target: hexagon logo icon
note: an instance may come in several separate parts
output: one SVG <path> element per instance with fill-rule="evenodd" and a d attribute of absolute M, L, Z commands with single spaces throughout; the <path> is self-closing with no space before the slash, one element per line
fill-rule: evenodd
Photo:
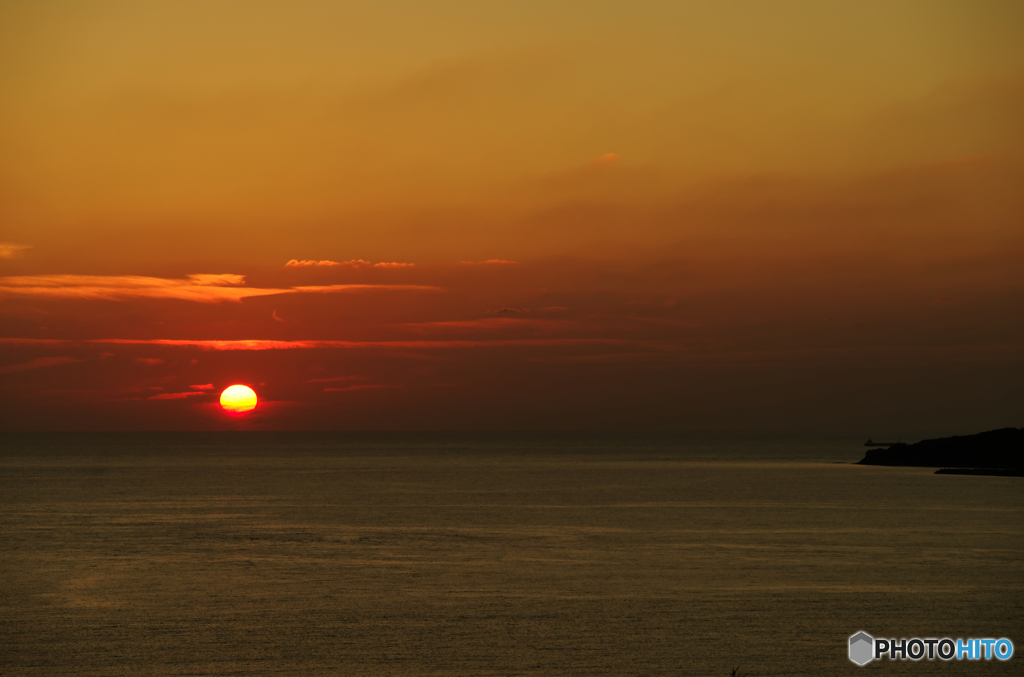
<path fill-rule="evenodd" d="M 859 666 L 863 666 L 873 659 L 873 637 L 862 631 L 861 631 L 849 637 L 849 651 L 848 655 L 850 660 Z"/>

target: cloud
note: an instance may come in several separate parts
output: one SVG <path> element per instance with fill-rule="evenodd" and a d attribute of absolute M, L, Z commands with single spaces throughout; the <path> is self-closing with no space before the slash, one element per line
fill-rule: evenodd
<path fill-rule="evenodd" d="M 192 385 L 188 386 L 193 389 L 200 390 L 212 390 L 214 386 L 211 382 L 211 384 Z"/>
<path fill-rule="evenodd" d="M 601 331 L 603 327 L 552 317 L 536 318 L 520 313 L 491 313 L 492 316 L 465 320 L 452 320 L 411 323 L 403 323 L 402 327 L 426 336 L 443 335 L 468 336 L 482 332 L 490 335 L 515 332 L 519 338 L 534 338 L 559 336 L 567 338 L 585 336 L 600 337 L 608 334 L 594 334 Z M 529 332 L 529 336 L 524 336 L 521 332 Z"/>
<path fill-rule="evenodd" d="M 508 307 L 504 307 L 494 311 L 486 311 L 490 314 L 501 315 L 506 315 L 523 314 L 529 311 L 526 309 L 520 310 Z"/>
<path fill-rule="evenodd" d="M 293 258 L 292 260 L 285 264 L 285 267 L 294 268 L 306 268 L 312 266 L 323 266 L 346 265 L 352 268 L 357 268 L 368 265 L 371 265 L 376 268 L 410 268 L 416 265 L 415 263 L 400 263 L 397 261 L 382 261 L 379 263 L 373 263 L 360 258 L 354 258 L 350 261 L 330 261 L 326 260 L 318 261 L 314 259 L 310 259 L 302 261 Z"/>
<path fill-rule="evenodd" d="M 202 286 L 238 286 L 245 284 L 245 276 L 233 274 L 191 274 L 186 276 L 194 284 Z"/>
<path fill-rule="evenodd" d="M 31 248 L 31 245 L 21 245 L 12 243 L 0 242 L 0 259 L 11 259 L 20 257 L 24 250 Z"/>
<path fill-rule="evenodd" d="M 443 291 L 442 287 L 423 285 L 387 285 L 365 284 L 340 284 L 338 285 L 314 286 L 302 286 L 296 287 L 280 293 L 323 293 L 346 292 L 356 292 L 374 290 L 409 291 Z"/>
<path fill-rule="evenodd" d="M 363 376 L 340 376 L 336 377 L 327 378 L 311 379 L 306 382 L 313 383 L 319 383 L 334 382 L 350 380 L 361 380 L 367 378 Z"/>
<path fill-rule="evenodd" d="M 625 339 L 601 338 L 535 338 L 480 340 L 404 340 L 382 341 L 306 340 L 287 341 L 255 339 L 247 340 L 190 340 L 168 339 L 91 339 L 79 341 L 46 339 L 0 338 L 0 344 L 30 345 L 87 344 L 116 345 L 139 345 L 177 347 L 188 347 L 218 351 L 253 350 L 364 349 L 459 349 L 520 347 L 560 347 L 594 345 L 623 345 L 644 346 L 654 349 L 672 348 L 671 344 Z"/>
<path fill-rule="evenodd" d="M 344 262 L 339 262 L 327 260 L 300 260 L 292 259 L 285 264 L 286 267 L 327 267 L 339 266 L 358 267 L 371 266 L 381 268 L 397 268 L 414 267 L 415 263 L 387 262 L 372 263 L 369 261 L 360 259 L 356 259 Z"/>
<path fill-rule="evenodd" d="M 461 261 L 461 265 L 518 265 L 517 261 L 498 259 L 488 259 L 490 260 L 478 261 Z"/>
<path fill-rule="evenodd" d="M 285 323 L 286 321 L 278 316 L 276 312 L 276 310 L 272 311 L 272 319 L 273 319 L 279 322 Z"/>
<path fill-rule="evenodd" d="M 592 160 L 588 164 L 589 167 L 599 168 L 613 164 L 618 162 L 619 158 L 616 153 L 607 153 L 597 158 Z"/>
<path fill-rule="evenodd" d="M 0 338 L 0 343 L 12 345 L 31 345 L 35 346 L 54 345 L 61 345 L 75 342 L 76 341 L 65 339 L 50 339 L 28 338 Z"/>
<path fill-rule="evenodd" d="M 393 386 L 380 384 L 382 385 L 360 384 L 362 385 L 354 385 L 340 388 L 336 387 L 328 387 L 324 388 L 324 392 L 339 392 L 359 390 L 374 389 L 388 388 Z"/>
<path fill-rule="evenodd" d="M 237 301 L 249 296 L 261 296 L 285 292 L 288 290 L 272 290 L 235 286 L 244 284 L 244 276 L 228 274 L 198 274 L 189 276 L 185 279 L 172 279 L 138 276 L 41 275 L 37 276 L 16 276 L 0 278 L 0 296 L 26 296 L 89 299 L 120 300 L 131 298 L 167 298 L 210 303 L 226 301 Z"/>
<path fill-rule="evenodd" d="M 310 267 L 312 266 L 325 267 L 345 265 L 343 263 L 327 260 L 300 260 L 292 259 L 285 264 L 286 267 Z"/>
<path fill-rule="evenodd" d="M 166 363 L 163 359 L 157 358 L 135 358 L 134 361 L 137 364 L 149 366 L 154 366 Z"/>
<path fill-rule="evenodd" d="M 956 158 L 995 156 L 1020 156 L 1024 143 L 1020 121 L 1024 115 L 1024 79 L 1019 75 L 1008 78 L 975 75 L 962 70 L 919 98 L 900 101 L 867 116 L 850 137 L 855 145 L 853 157 L 884 154 L 889 162 L 896 165 L 929 164 Z"/>
<path fill-rule="evenodd" d="M 203 392 L 187 391 L 186 392 L 168 393 L 163 393 L 146 398 L 148 400 L 169 400 L 182 399 L 194 396 L 198 396 L 207 394 Z"/>
<path fill-rule="evenodd" d="M 41 358 L 36 358 L 25 363 L 0 367 L 0 374 L 12 373 L 31 370 L 48 367 L 81 362 L 85 360 L 68 357 L 43 357 Z"/>
<path fill-rule="evenodd" d="M 441 291 L 439 287 L 416 285 L 389 285 L 357 284 L 297 287 L 281 289 L 267 289 L 243 287 L 245 276 L 229 274 L 195 274 L 183 279 L 173 279 L 133 276 L 44 275 L 40 276 L 13 276 L 0 278 L 0 296 L 15 296 L 115 300 L 138 298 L 153 298 L 174 299 L 205 303 L 240 302 L 243 298 L 298 293 L 339 293 L 375 290 L 426 291 Z"/>

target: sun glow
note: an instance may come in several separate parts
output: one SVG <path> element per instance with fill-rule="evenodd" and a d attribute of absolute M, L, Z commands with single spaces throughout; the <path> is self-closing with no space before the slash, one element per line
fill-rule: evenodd
<path fill-rule="evenodd" d="M 255 392 L 247 386 L 243 385 L 232 385 L 224 390 L 221 394 L 220 399 L 220 403 L 223 409 L 232 413 L 245 413 L 254 409 L 257 404 L 257 397 Z"/>

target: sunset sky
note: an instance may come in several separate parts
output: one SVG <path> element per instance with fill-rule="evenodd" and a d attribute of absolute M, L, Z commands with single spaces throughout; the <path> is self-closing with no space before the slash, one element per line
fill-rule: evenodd
<path fill-rule="evenodd" d="M 566 0 L 476 1 L 7 0 L 0 10 L 0 430 L 189 430 L 193 429 L 914 431 L 967 432 L 1024 424 L 1024 5 L 1016 0 L 698 2 Z M 231 384 L 250 385 L 261 400 L 247 415 L 227 415 L 217 398 Z"/>

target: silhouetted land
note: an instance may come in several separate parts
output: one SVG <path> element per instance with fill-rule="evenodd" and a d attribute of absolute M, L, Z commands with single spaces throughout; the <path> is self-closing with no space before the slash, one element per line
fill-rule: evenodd
<path fill-rule="evenodd" d="M 925 440 L 912 444 L 896 443 L 885 449 L 870 449 L 859 463 L 863 465 L 937 467 L 943 468 L 939 472 L 943 474 L 991 474 L 1019 476 L 1024 467 L 1024 429 L 1006 428 L 972 435 Z"/>

